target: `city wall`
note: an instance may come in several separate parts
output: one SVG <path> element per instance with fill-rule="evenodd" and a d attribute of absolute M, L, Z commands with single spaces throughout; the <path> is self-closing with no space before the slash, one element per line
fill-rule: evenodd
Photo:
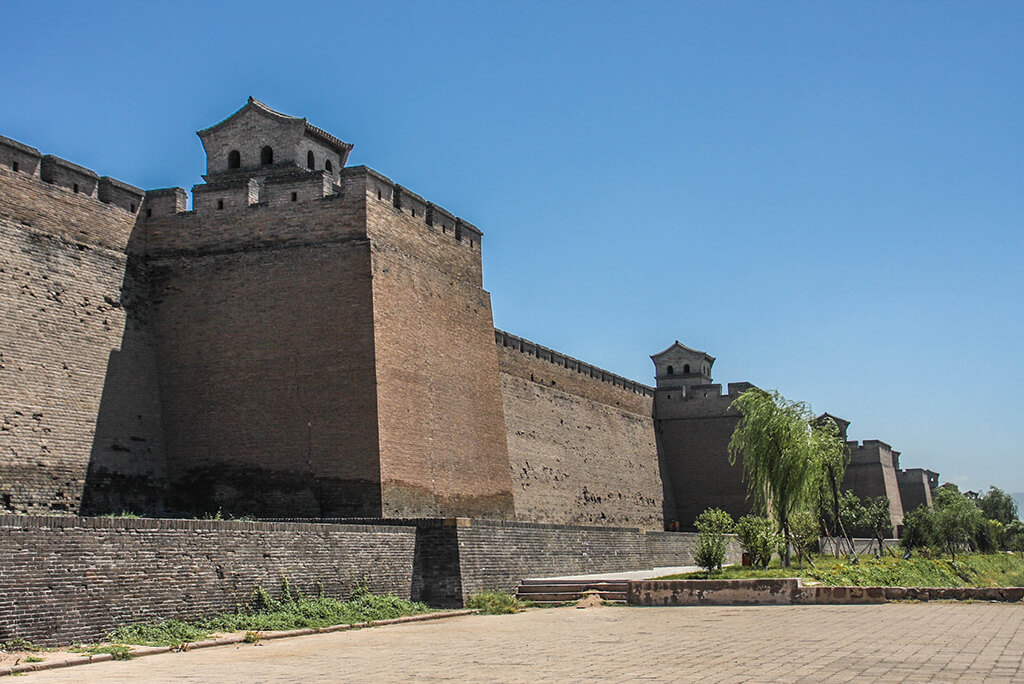
<path fill-rule="evenodd" d="M 134 229 L 141 191 L 51 156 L 42 158 L 31 148 L 5 139 L 0 140 L 0 266 L 0 392 L 0 509 L 19 511 L 159 510 L 166 478 L 157 387 L 154 342 L 148 326 L 148 285 Z"/>
<path fill-rule="evenodd" d="M 563 524 L 637 526 L 647 529 L 663 530 L 663 474 L 655 441 L 651 388 L 626 379 L 500 330 L 495 333 L 516 516 L 520 520 Z"/>

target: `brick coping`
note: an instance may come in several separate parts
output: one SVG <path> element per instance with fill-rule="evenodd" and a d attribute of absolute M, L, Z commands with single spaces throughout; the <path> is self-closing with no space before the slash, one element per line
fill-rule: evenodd
<path fill-rule="evenodd" d="M 342 624 L 319 628 L 310 628 L 260 633 L 260 641 L 295 637 L 365 628 L 432 620 L 478 614 L 478 609 L 457 610 L 406 616 L 391 619 L 349 624 Z M 110 654 L 98 654 L 81 657 L 35 663 L 28 663 L 7 667 L 0 667 L 0 677 L 27 672 L 61 668 L 109 661 L 115 658 Z M 210 647 L 231 645 L 245 642 L 246 636 L 237 634 L 219 638 L 187 643 L 175 647 L 159 646 L 137 646 L 130 652 L 133 658 L 166 653 L 176 651 L 181 652 Z"/>

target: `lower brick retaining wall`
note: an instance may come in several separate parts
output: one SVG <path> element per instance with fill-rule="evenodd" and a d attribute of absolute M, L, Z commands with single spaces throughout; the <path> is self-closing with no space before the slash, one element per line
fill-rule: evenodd
<path fill-rule="evenodd" d="M 228 611 L 246 600 L 258 584 L 277 596 L 284 576 L 300 591 L 312 593 L 319 582 L 327 595 L 345 599 L 361 583 L 373 591 L 411 597 L 416 530 L 408 527 L 189 520 L 120 519 L 0 515 L 0 641 L 18 637 L 44 645 L 96 640 L 119 624 Z"/>
<path fill-rule="evenodd" d="M 698 535 L 694 533 L 643 531 L 637 528 L 582 526 L 459 518 L 431 519 L 349 519 L 350 522 L 415 526 L 418 531 L 413 597 L 439 607 L 462 606 L 468 597 L 480 591 L 497 590 L 514 593 L 523 578 L 629 571 L 671 566 L 692 565 Z M 742 553 L 734 536 L 728 545 L 727 562 L 739 562 Z M 342 524 L 346 519 L 331 519 Z"/>

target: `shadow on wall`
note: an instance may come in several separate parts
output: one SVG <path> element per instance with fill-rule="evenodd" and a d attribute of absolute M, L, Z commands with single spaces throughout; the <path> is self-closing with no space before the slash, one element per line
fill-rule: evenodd
<path fill-rule="evenodd" d="M 81 515 L 128 512 L 153 516 L 164 514 L 167 485 L 167 463 L 163 446 L 155 347 L 150 325 L 147 276 L 143 258 L 141 230 L 137 221 L 128 240 L 126 265 L 119 300 L 107 302 L 123 311 L 124 325 L 120 348 L 111 350 L 109 354 L 80 508 Z"/>

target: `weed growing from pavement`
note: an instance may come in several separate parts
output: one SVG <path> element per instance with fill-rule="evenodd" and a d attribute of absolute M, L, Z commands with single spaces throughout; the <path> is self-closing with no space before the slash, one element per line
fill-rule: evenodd
<path fill-rule="evenodd" d="M 486 591 L 471 595 L 465 607 L 480 610 L 482 614 L 491 615 L 504 614 L 520 612 L 525 606 L 517 597 L 500 591 Z"/>

